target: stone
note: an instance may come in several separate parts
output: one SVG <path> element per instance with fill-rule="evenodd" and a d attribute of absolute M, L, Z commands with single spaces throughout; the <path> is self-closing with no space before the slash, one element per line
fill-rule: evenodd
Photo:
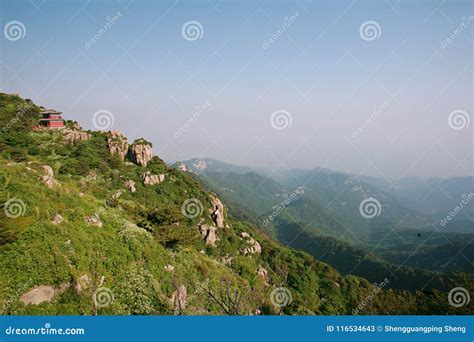
<path fill-rule="evenodd" d="M 154 185 L 163 182 L 165 178 L 165 175 L 163 174 L 155 175 L 150 173 L 152 172 L 148 171 L 141 174 L 142 181 L 144 185 Z"/>
<path fill-rule="evenodd" d="M 64 219 L 61 215 L 57 214 L 55 214 L 52 220 L 52 223 L 56 225 L 61 224 L 64 220 Z"/>
<path fill-rule="evenodd" d="M 230 256 L 225 256 L 220 259 L 220 261 L 225 265 L 229 265 L 229 266 L 231 265 L 234 258 Z"/>
<path fill-rule="evenodd" d="M 257 274 L 261 277 L 266 281 L 267 281 L 268 277 L 268 272 L 263 266 L 259 265 L 257 269 Z"/>
<path fill-rule="evenodd" d="M 136 191 L 136 183 L 132 180 L 127 180 L 124 184 L 127 189 L 129 190 L 133 193 L 137 192 Z"/>
<path fill-rule="evenodd" d="M 80 293 L 91 286 L 92 282 L 90 278 L 87 274 L 84 274 L 78 278 L 75 283 L 74 290 L 75 288 L 76 293 Z"/>
<path fill-rule="evenodd" d="M 129 144 L 127 138 L 123 135 L 121 131 L 117 130 L 113 130 L 108 132 L 107 138 L 107 142 L 109 150 L 112 156 L 113 155 L 118 155 L 120 159 L 120 160 L 124 161 L 125 157 L 127 154 L 129 148 Z"/>
<path fill-rule="evenodd" d="M 220 228 L 224 227 L 224 207 L 222 203 L 219 198 L 216 197 L 211 195 L 211 209 L 209 209 L 211 217 L 214 222 L 215 225 Z"/>
<path fill-rule="evenodd" d="M 175 267 L 169 264 L 167 265 L 164 266 L 164 267 L 167 272 L 171 272 L 174 271 Z"/>
<path fill-rule="evenodd" d="M 187 164 L 185 164 L 181 162 L 177 164 L 178 169 L 183 172 L 187 172 L 188 171 L 186 165 Z"/>
<path fill-rule="evenodd" d="M 83 141 L 90 140 L 92 136 L 88 133 L 82 130 L 82 129 L 78 124 L 71 129 L 67 128 L 62 130 L 63 137 L 63 141 L 70 144 L 74 144 L 79 141 Z"/>
<path fill-rule="evenodd" d="M 181 285 L 178 286 L 176 290 L 172 295 L 171 301 L 173 308 L 174 311 L 180 311 L 186 308 L 187 304 L 187 290 L 185 286 L 181 284 Z"/>
<path fill-rule="evenodd" d="M 133 141 L 135 142 L 130 146 L 129 151 L 131 160 L 136 164 L 141 166 L 146 167 L 148 163 L 153 157 L 151 144 L 141 139 Z"/>
<path fill-rule="evenodd" d="M 49 188 L 53 188 L 60 184 L 54 179 L 54 173 L 52 167 L 51 167 L 48 165 L 44 165 L 43 168 L 43 170 L 45 174 L 42 178 L 42 180 L 45 186 Z"/>
<path fill-rule="evenodd" d="M 248 233 L 244 232 L 241 232 L 240 235 L 241 239 L 245 241 L 247 245 L 247 246 L 243 248 L 240 250 L 241 254 L 245 255 L 252 254 L 261 254 L 261 247 L 259 243 L 251 237 Z"/>
<path fill-rule="evenodd" d="M 215 247 L 218 239 L 216 232 L 217 228 L 206 224 L 202 224 L 199 228 L 200 228 L 201 235 L 202 237 L 205 241 L 206 245 L 209 245 Z"/>
<path fill-rule="evenodd" d="M 52 286 L 46 285 L 40 285 L 21 295 L 19 301 L 27 305 L 30 304 L 37 305 L 44 302 L 51 302 L 54 297 L 56 292 Z"/>
<path fill-rule="evenodd" d="M 103 224 L 102 223 L 97 215 L 93 215 L 86 217 L 86 222 L 89 226 L 90 225 L 98 227 L 102 227 Z"/>

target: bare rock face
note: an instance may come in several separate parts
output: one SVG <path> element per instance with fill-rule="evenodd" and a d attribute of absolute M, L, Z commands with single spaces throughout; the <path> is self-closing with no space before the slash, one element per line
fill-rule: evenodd
<path fill-rule="evenodd" d="M 199 227 L 200 229 L 201 235 L 204 240 L 205 240 L 206 244 L 215 247 L 218 239 L 216 232 L 217 228 L 216 227 L 205 224 L 204 224 Z"/>
<path fill-rule="evenodd" d="M 137 192 L 136 191 L 136 183 L 132 180 L 127 180 L 124 184 L 127 189 L 129 190 L 133 193 Z"/>
<path fill-rule="evenodd" d="M 265 280 L 265 283 L 268 279 L 268 272 L 263 266 L 259 265 L 257 269 L 257 274 Z"/>
<path fill-rule="evenodd" d="M 152 151 L 152 147 L 151 143 L 149 143 L 142 139 L 134 140 L 134 143 L 129 147 L 130 156 L 133 162 L 138 165 L 146 167 L 148 163 L 153 157 Z"/>
<path fill-rule="evenodd" d="M 89 288 L 91 286 L 92 282 L 90 278 L 87 274 L 84 274 L 76 280 L 74 288 L 76 292 L 78 294 L 85 289 Z"/>
<path fill-rule="evenodd" d="M 148 171 L 141 174 L 141 177 L 144 185 L 154 185 L 163 182 L 165 178 L 165 175 L 163 174 L 155 175 Z"/>
<path fill-rule="evenodd" d="M 71 129 L 67 128 L 62 130 L 63 137 L 63 141 L 70 144 L 74 144 L 79 141 L 81 141 L 90 140 L 91 136 L 90 134 L 82 130 L 82 128 L 78 125 Z"/>
<path fill-rule="evenodd" d="M 178 311 L 185 309 L 187 305 L 187 290 L 185 286 L 181 284 L 177 287 L 176 291 L 172 294 L 171 302 L 173 307 L 173 310 Z"/>
<path fill-rule="evenodd" d="M 220 200 L 216 197 L 211 195 L 211 206 L 210 213 L 211 217 L 214 222 L 215 225 L 220 228 L 224 227 L 224 206 Z"/>
<path fill-rule="evenodd" d="M 42 285 L 36 287 L 21 295 L 19 301 L 27 305 L 30 304 L 37 305 L 43 302 L 51 302 L 54 297 L 56 293 L 55 289 L 51 286 L 47 285 Z"/>
<path fill-rule="evenodd" d="M 51 188 L 53 188 L 59 184 L 54 178 L 54 173 L 52 168 L 48 165 L 44 165 L 43 168 L 45 174 L 42 178 L 42 180 L 46 187 Z"/>
<path fill-rule="evenodd" d="M 64 219 L 61 215 L 57 214 L 55 214 L 52 220 L 52 223 L 56 225 L 57 225 L 61 224 L 64 220 Z"/>
<path fill-rule="evenodd" d="M 108 132 L 107 139 L 108 147 L 111 154 L 112 155 L 118 155 L 121 160 L 123 161 L 128 151 L 129 146 L 127 138 L 118 130 L 113 130 Z"/>
<path fill-rule="evenodd" d="M 183 172 L 187 172 L 188 170 L 185 164 L 181 162 L 177 164 L 178 169 Z"/>
<path fill-rule="evenodd" d="M 192 165 L 197 169 L 197 170 L 202 171 L 208 168 L 207 163 L 203 160 L 199 160 L 197 161 Z"/>
<path fill-rule="evenodd" d="M 260 244 L 255 240 L 247 233 L 243 231 L 240 235 L 241 239 L 245 241 L 247 245 L 247 246 L 243 248 L 240 250 L 241 254 L 245 255 L 252 254 L 261 254 L 262 249 L 261 248 Z"/>
<path fill-rule="evenodd" d="M 102 227 L 103 224 L 102 223 L 97 215 L 93 215 L 86 217 L 86 222 L 89 226 L 90 225 L 98 227 Z"/>

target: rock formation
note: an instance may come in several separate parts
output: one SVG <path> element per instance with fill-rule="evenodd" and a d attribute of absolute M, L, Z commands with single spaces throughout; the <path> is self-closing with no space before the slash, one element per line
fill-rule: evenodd
<path fill-rule="evenodd" d="M 257 274 L 264 279 L 267 284 L 268 278 L 268 272 L 263 266 L 259 265 L 257 269 Z"/>
<path fill-rule="evenodd" d="M 132 180 L 127 180 L 124 184 L 127 189 L 129 190 L 133 193 L 137 192 L 136 191 L 136 183 Z"/>
<path fill-rule="evenodd" d="M 171 301 L 173 308 L 174 311 L 180 311 L 185 309 L 187 305 L 187 290 L 185 286 L 181 284 L 177 288 L 172 295 Z"/>
<path fill-rule="evenodd" d="M 224 227 L 224 207 L 222 203 L 218 198 L 211 195 L 211 206 L 210 213 L 211 217 L 214 222 L 215 225 L 220 228 Z"/>
<path fill-rule="evenodd" d="M 72 128 L 74 129 L 67 128 L 62 130 L 63 137 L 62 135 L 62 137 L 65 142 L 70 144 L 74 144 L 79 141 L 90 140 L 92 136 L 88 133 L 82 130 L 82 128 L 78 125 L 77 125 Z"/>
<path fill-rule="evenodd" d="M 86 222 L 89 226 L 90 225 L 98 227 L 102 227 L 102 223 L 97 215 L 92 215 L 87 217 L 86 218 Z"/>
<path fill-rule="evenodd" d="M 207 245 L 209 245 L 215 247 L 216 243 L 218 239 L 216 232 L 217 228 L 206 224 L 202 224 L 199 228 L 200 228 L 201 235 Z"/>
<path fill-rule="evenodd" d="M 163 174 L 155 175 L 148 171 L 141 174 L 141 177 L 144 185 L 154 185 L 163 182 L 165 178 L 165 175 Z"/>
<path fill-rule="evenodd" d="M 247 245 L 247 246 L 243 248 L 240 250 L 241 254 L 245 255 L 250 254 L 260 254 L 261 252 L 261 247 L 259 243 L 251 237 L 248 233 L 244 232 L 241 232 L 240 235 L 241 239 L 245 241 Z"/>
<path fill-rule="evenodd" d="M 134 143 L 130 146 L 129 151 L 131 160 L 138 165 L 146 167 L 148 163 L 153 157 L 152 152 L 152 145 L 148 142 L 143 139 L 139 139 L 134 141 Z"/>
<path fill-rule="evenodd" d="M 52 220 L 52 223 L 56 225 L 61 224 L 64 220 L 64 219 L 61 215 L 57 214 L 55 214 Z"/>
<path fill-rule="evenodd" d="M 43 302 L 50 302 L 55 296 L 56 292 L 52 286 L 46 285 L 40 285 L 21 295 L 19 299 L 21 302 L 28 305 L 29 304 L 37 305 Z"/>
<path fill-rule="evenodd" d="M 124 160 L 129 148 L 129 145 L 126 137 L 118 130 L 113 130 L 108 132 L 107 138 L 107 142 L 109 150 L 112 156 L 113 155 L 118 155 L 120 159 L 120 160 Z"/>
<path fill-rule="evenodd" d="M 185 164 L 181 162 L 177 164 L 178 169 L 183 172 L 187 172 L 188 170 Z"/>
<path fill-rule="evenodd" d="M 50 188 L 54 188 L 56 185 L 60 185 L 59 184 L 54 178 L 54 173 L 52 168 L 48 165 L 44 165 L 43 168 L 45 174 L 42 178 L 42 180 L 46 187 Z"/>
<path fill-rule="evenodd" d="M 91 286 L 92 282 L 90 278 L 87 274 L 84 274 L 76 280 L 74 288 L 77 294 L 78 292 L 78 294 L 83 290 L 88 288 Z"/>

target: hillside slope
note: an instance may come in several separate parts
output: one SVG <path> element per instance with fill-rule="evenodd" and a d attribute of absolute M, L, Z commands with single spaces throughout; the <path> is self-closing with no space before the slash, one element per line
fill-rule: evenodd
<path fill-rule="evenodd" d="M 419 292 L 413 295 L 405 291 L 377 290 L 367 280 L 353 276 L 342 276 L 329 265 L 317 261 L 308 254 L 287 248 L 273 241 L 249 225 L 228 217 L 226 208 L 215 195 L 207 192 L 188 175 L 165 165 L 161 159 L 152 155 L 151 144 L 140 138 L 130 145 L 119 132 L 85 132 L 76 123 L 68 122 L 66 130 L 31 130 L 37 121 L 41 108 L 16 96 L 0 94 L 0 190 L 0 307 L 3 314 L 228 314 L 232 315 L 265 314 L 339 314 L 409 314 L 438 313 L 459 314 L 472 312 L 472 304 L 459 309 L 450 306 L 444 293 L 436 291 Z M 361 305 L 369 295 L 373 297 L 369 304 Z"/>

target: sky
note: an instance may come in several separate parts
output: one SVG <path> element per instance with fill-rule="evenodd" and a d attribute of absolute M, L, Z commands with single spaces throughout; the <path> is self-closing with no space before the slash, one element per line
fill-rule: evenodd
<path fill-rule="evenodd" d="M 474 10 L 472 1 L 154 1 L 92 1 L 0 0 L 0 22 L 3 33 L 0 37 L 0 91 L 19 94 L 41 105 L 64 112 L 64 118 L 76 120 L 86 129 L 119 129 L 131 140 L 142 137 L 153 142 L 153 151 L 167 162 L 208 157 L 235 164 L 259 167 L 300 168 L 322 167 L 377 176 L 392 180 L 408 177 L 448 177 L 473 175 L 473 42 Z"/>

